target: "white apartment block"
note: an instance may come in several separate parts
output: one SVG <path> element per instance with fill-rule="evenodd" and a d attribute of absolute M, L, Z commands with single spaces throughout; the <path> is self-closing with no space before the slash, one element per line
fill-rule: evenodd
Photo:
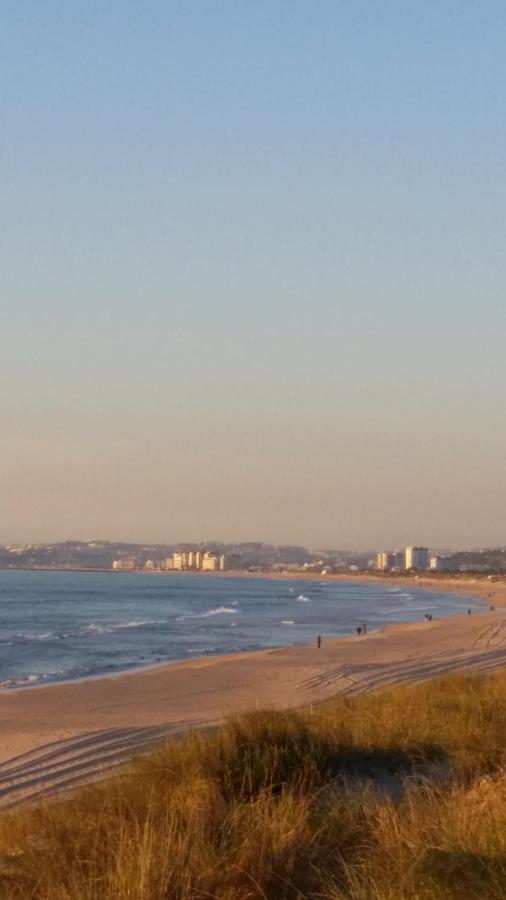
<path fill-rule="evenodd" d="M 387 571 L 390 567 L 389 557 L 392 555 L 385 551 L 382 551 L 377 554 L 376 568 L 381 571 Z"/>
<path fill-rule="evenodd" d="M 127 570 L 133 570 L 136 566 L 135 560 L 131 559 L 122 559 L 118 560 L 114 560 L 112 564 L 112 569 L 116 571 Z"/>
<path fill-rule="evenodd" d="M 407 570 L 414 569 L 424 570 L 429 568 L 429 552 L 428 548 L 415 546 L 406 547 L 405 562 L 405 567 Z"/>
<path fill-rule="evenodd" d="M 224 571 L 227 566 L 227 559 L 224 554 L 218 555 L 209 551 L 176 551 L 166 562 L 165 568 L 177 571 L 189 570 L 196 571 Z"/>
<path fill-rule="evenodd" d="M 186 554 L 183 552 L 174 552 L 172 558 L 172 568 L 175 570 L 180 571 L 184 569 L 186 565 Z"/>
<path fill-rule="evenodd" d="M 217 571 L 219 567 L 219 561 L 217 556 L 208 552 L 206 552 L 202 555 L 200 567 L 202 571 Z"/>

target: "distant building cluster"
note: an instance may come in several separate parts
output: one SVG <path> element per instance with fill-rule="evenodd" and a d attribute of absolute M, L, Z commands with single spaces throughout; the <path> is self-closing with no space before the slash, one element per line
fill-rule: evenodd
<path fill-rule="evenodd" d="M 405 568 L 405 551 L 380 551 L 377 556 L 376 568 L 382 571 L 399 571 Z"/>
<path fill-rule="evenodd" d="M 419 546 L 409 546 L 405 550 L 399 551 L 381 551 L 377 554 L 376 565 L 377 569 L 384 572 L 391 571 L 393 572 L 405 570 L 410 571 L 417 570 L 444 571 L 447 567 L 446 557 L 430 552 L 428 548 Z"/>
<path fill-rule="evenodd" d="M 112 565 L 112 569 L 116 571 L 122 570 L 129 571 L 136 569 L 138 566 L 136 560 L 124 558 L 122 559 L 118 559 L 113 561 Z"/>
<path fill-rule="evenodd" d="M 177 571 L 190 570 L 207 572 L 220 571 L 224 571 L 226 567 L 226 558 L 224 554 L 219 555 L 208 551 L 198 551 L 190 550 L 174 552 L 166 561 L 166 569 L 179 570 Z"/>
<path fill-rule="evenodd" d="M 114 560 L 111 567 L 115 571 L 130 571 L 142 569 L 148 571 L 189 571 L 216 572 L 240 568 L 241 561 L 238 556 L 231 554 L 227 555 L 215 553 L 210 551 L 190 550 L 178 550 L 162 562 L 148 559 L 143 564 L 133 558 L 123 558 Z"/>
<path fill-rule="evenodd" d="M 273 545 L 257 541 L 225 543 L 217 540 L 187 543 L 132 543 L 97 540 L 69 540 L 52 544 L 0 544 L 0 569 L 45 569 L 96 571 L 143 571 L 155 573 L 185 571 L 221 572 L 223 568 L 249 572 L 294 574 L 301 573 L 325 574 L 346 572 L 356 574 L 374 569 L 381 572 L 391 573 L 426 571 L 435 575 L 439 573 L 472 573 L 506 577 L 506 546 L 500 546 L 470 550 L 458 549 L 431 550 L 415 546 L 402 550 L 385 550 L 378 553 L 308 548 L 297 545 Z"/>

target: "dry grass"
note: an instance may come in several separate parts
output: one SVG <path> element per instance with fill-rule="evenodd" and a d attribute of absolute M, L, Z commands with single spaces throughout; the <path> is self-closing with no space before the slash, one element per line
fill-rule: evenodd
<path fill-rule="evenodd" d="M 135 762 L 125 773 L 62 801 L 47 803 L 0 817 L 0 899 L 19 900 L 172 900 L 216 898 L 220 900 L 330 898 L 334 900 L 498 900 L 506 897 L 506 780 L 501 771 L 506 749 L 506 672 L 491 676 L 457 676 L 331 702 L 311 714 L 257 712 L 231 721 L 208 736 L 191 735 Z"/>

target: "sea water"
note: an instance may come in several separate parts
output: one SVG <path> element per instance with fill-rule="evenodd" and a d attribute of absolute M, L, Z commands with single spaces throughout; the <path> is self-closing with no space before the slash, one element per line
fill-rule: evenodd
<path fill-rule="evenodd" d="M 168 661 L 184 660 L 209 655 L 313 643 L 318 633 L 325 639 L 353 634 L 365 622 L 369 632 L 393 623 L 423 621 L 427 612 L 436 618 L 464 612 L 468 608 L 478 608 L 481 601 L 447 593 L 371 582 L 294 580 L 245 577 L 221 577 L 199 574 L 97 573 L 89 572 L 0 571 L 0 685 L 3 689 L 112 673 Z"/>

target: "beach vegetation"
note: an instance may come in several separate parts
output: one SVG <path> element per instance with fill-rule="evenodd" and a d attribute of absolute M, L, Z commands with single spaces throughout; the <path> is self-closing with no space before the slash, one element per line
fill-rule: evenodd
<path fill-rule="evenodd" d="M 4 813 L 0 818 L 0 899 L 18 900 L 294 900 L 504 900 L 506 890 L 506 671 L 493 674 L 463 674 L 336 699 L 307 710 L 283 712 L 260 710 L 230 720 L 218 729 L 192 733 L 134 761 L 131 765 L 103 781 L 69 795 Z"/>

